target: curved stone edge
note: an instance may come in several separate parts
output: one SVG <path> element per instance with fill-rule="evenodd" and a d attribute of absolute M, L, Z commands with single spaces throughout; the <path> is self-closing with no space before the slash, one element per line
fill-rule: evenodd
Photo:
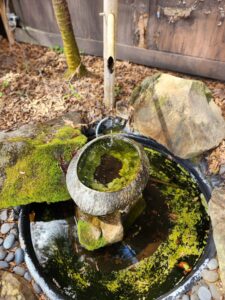
<path fill-rule="evenodd" d="M 138 143 L 122 134 L 117 134 L 116 137 L 123 140 L 128 142 L 135 147 L 139 154 L 141 160 L 140 169 L 137 175 L 137 178 L 133 180 L 130 184 L 119 191 L 113 192 L 100 192 L 89 188 L 82 183 L 78 177 L 77 170 L 77 166 L 80 158 L 85 151 L 93 144 L 99 140 L 104 139 L 109 137 L 110 135 L 101 136 L 86 144 L 77 154 L 72 160 L 68 168 L 66 178 L 67 188 L 72 198 L 81 210 L 91 215 L 100 216 L 112 213 L 117 210 L 124 210 L 128 205 L 132 204 L 128 200 L 133 199 L 133 205 L 135 201 L 140 195 L 147 183 L 149 175 L 149 162 L 147 157 L 142 146 Z"/>
<path fill-rule="evenodd" d="M 20 216 L 18 224 L 19 228 L 19 240 L 21 247 L 22 248 L 24 252 L 24 256 L 25 262 L 30 273 L 33 278 L 38 284 L 44 292 L 49 299 L 54 300 L 65 300 L 65 298 L 55 293 L 49 286 L 46 282 L 44 278 L 40 275 L 39 271 L 36 267 L 32 258 L 28 252 L 27 250 L 29 246 L 27 244 L 23 237 L 24 234 L 23 229 L 21 222 L 21 213 L 23 212 L 20 212 Z"/>

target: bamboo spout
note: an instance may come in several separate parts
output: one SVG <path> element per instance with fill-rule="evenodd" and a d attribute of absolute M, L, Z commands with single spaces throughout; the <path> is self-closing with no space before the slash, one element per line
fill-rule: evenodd
<path fill-rule="evenodd" d="M 104 102 L 106 106 L 111 109 L 114 107 L 115 103 L 114 95 L 115 75 L 115 69 L 116 49 L 115 45 L 116 39 L 117 11 L 118 13 L 118 0 L 104 0 L 104 29 L 104 67 Z"/>

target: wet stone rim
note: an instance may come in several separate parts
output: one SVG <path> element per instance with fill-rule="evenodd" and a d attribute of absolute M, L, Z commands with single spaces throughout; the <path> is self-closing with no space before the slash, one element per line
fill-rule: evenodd
<path fill-rule="evenodd" d="M 80 159 L 85 151 L 94 143 L 101 140 L 109 137 L 110 135 L 101 136 L 86 144 L 77 154 L 72 160 L 69 166 L 66 177 L 67 187 L 72 199 L 73 199 L 79 208 L 84 212 L 95 216 L 99 216 L 108 214 L 112 213 L 117 210 L 122 210 L 136 201 L 139 197 L 141 193 L 146 185 L 148 180 L 148 176 L 149 162 L 147 157 L 144 151 L 143 147 L 136 142 L 121 134 L 115 135 L 117 139 L 120 139 L 132 145 L 138 152 L 140 159 L 140 166 L 139 170 L 135 179 L 122 189 L 118 191 L 112 192 L 103 192 L 94 190 L 84 185 L 81 181 L 78 176 L 78 164 Z"/>

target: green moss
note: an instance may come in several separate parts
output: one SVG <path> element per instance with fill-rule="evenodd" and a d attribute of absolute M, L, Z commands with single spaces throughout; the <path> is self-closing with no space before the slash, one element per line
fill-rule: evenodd
<path fill-rule="evenodd" d="M 131 106 L 132 105 L 137 103 L 137 101 L 140 101 L 141 103 L 140 95 L 144 95 L 144 92 L 148 91 L 147 92 L 151 95 L 153 94 L 154 86 L 156 82 L 159 78 L 161 75 L 161 73 L 158 73 L 148 77 L 140 84 L 142 85 L 137 86 L 132 93 L 130 101 Z"/>
<path fill-rule="evenodd" d="M 82 285 L 82 290 L 77 284 L 76 275 L 74 281 L 67 282 L 65 286 L 70 286 L 79 299 L 96 299 L 100 300 L 111 299 L 119 300 L 148 299 L 150 300 L 158 298 L 161 294 L 173 288 L 175 283 L 180 282 L 184 277 L 183 270 L 178 267 L 179 262 L 183 261 L 188 263 L 192 268 L 202 254 L 207 239 L 208 221 L 208 217 L 205 211 L 200 198 L 202 197 L 197 185 L 188 172 L 184 170 L 182 166 L 178 165 L 172 161 L 155 151 L 145 149 L 150 161 L 150 173 L 152 179 L 157 179 L 156 184 L 158 189 L 162 195 L 168 208 L 168 214 L 174 216 L 170 220 L 168 238 L 157 249 L 154 254 L 142 260 L 130 268 L 109 273 L 103 273 L 96 271 L 94 267 L 89 266 L 84 263 L 80 266 L 76 264 L 75 259 L 79 260 L 78 256 L 74 255 L 69 262 L 69 266 L 74 265 L 72 273 L 79 273 L 87 285 Z M 67 269 L 64 265 L 68 265 L 67 258 L 64 258 L 64 250 L 60 249 L 62 260 L 58 266 L 58 270 Z M 54 262 L 58 255 L 51 257 L 53 268 L 56 268 Z M 57 279 L 60 284 L 62 279 L 59 276 Z M 49 263 L 46 267 L 49 268 Z"/>
<path fill-rule="evenodd" d="M 200 96 L 205 95 L 208 102 L 209 102 L 213 99 L 212 94 L 212 93 L 208 87 L 202 82 L 200 81 L 196 81 L 195 79 L 192 84 L 192 88 L 196 93 L 200 95 Z"/>
<path fill-rule="evenodd" d="M 6 179 L 4 183 L 3 188 L 0 194 L 0 208 L 11 206 L 27 204 L 33 202 L 55 202 L 69 199 L 70 197 L 67 191 L 65 179 L 65 176 L 61 168 L 61 163 L 68 164 L 77 150 L 84 145 L 86 141 L 86 137 L 82 135 L 78 130 L 68 126 L 64 126 L 54 133 L 55 134 L 41 133 L 34 139 L 19 138 L 19 142 L 25 143 L 27 150 L 26 155 L 23 153 L 22 157 L 19 157 L 15 165 L 6 168 Z M 13 143 L 18 142 L 14 139 L 9 141 Z"/>
<path fill-rule="evenodd" d="M 100 235 L 97 239 L 95 239 L 92 230 L 92 225 L 89 223 L 85 221 L 81 220 L 79 220 L 77 226 L 78 237 L 80 242 L 82 246 L 84 246 L 87 250 L 92 251 L 97 249 L 103 247 L 108 244 L 106 240 Z"/>
<path fill-rule="evenodd" d="M 87 186 L 93 189 L 100 191 L 105 191 L 112 192 L 117 191 L 128 185 L 131 181 L 135 179 L 137 173 L 140 167 L 140 159 L 137 150 L 131 145 L 125 141 L 113 138 L 113 142 L 110 146 L 110 138 L 103 140 L 101 140 L 95 143 L 88 149 L 85 152 L 81 158 L 78 167 L 78 175 L 81 181 Z M 94 176 L 97 167 L 100 165 L 102 156 L 106 154 L 112 156 L 116 158 L 122 162 L 122 167 L 119 172 L 119 176 L 110 182 L 108 184 L 104 185 L 95 179 Z"/>
<path fill-rule="evenodd" d="M 128 229 L 142 213 L 145 209 L 146 207 L 146 203 L 143 197 L 141 197 L 135 204 L 131 209 L 123 222 L 125 229 Z"/>

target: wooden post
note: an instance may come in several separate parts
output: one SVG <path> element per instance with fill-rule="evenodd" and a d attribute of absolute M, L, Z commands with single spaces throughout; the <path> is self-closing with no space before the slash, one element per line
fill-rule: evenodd
<path fill-rule="evenodd" d="M 104 25 L 103 24 L 104 32 L 104 39 L 103 37 L 104 45 L 104 55 L 103 53 L 104 59 L 104 102 L 107 107 L 112 109 L 115 103 L 114 96 L 115 72 L 116 49 L 115 45 L 116 41 L 116 33 L 118 9 L 118 0 L 104 0 L 104 11 L 103 15 Z"/>

